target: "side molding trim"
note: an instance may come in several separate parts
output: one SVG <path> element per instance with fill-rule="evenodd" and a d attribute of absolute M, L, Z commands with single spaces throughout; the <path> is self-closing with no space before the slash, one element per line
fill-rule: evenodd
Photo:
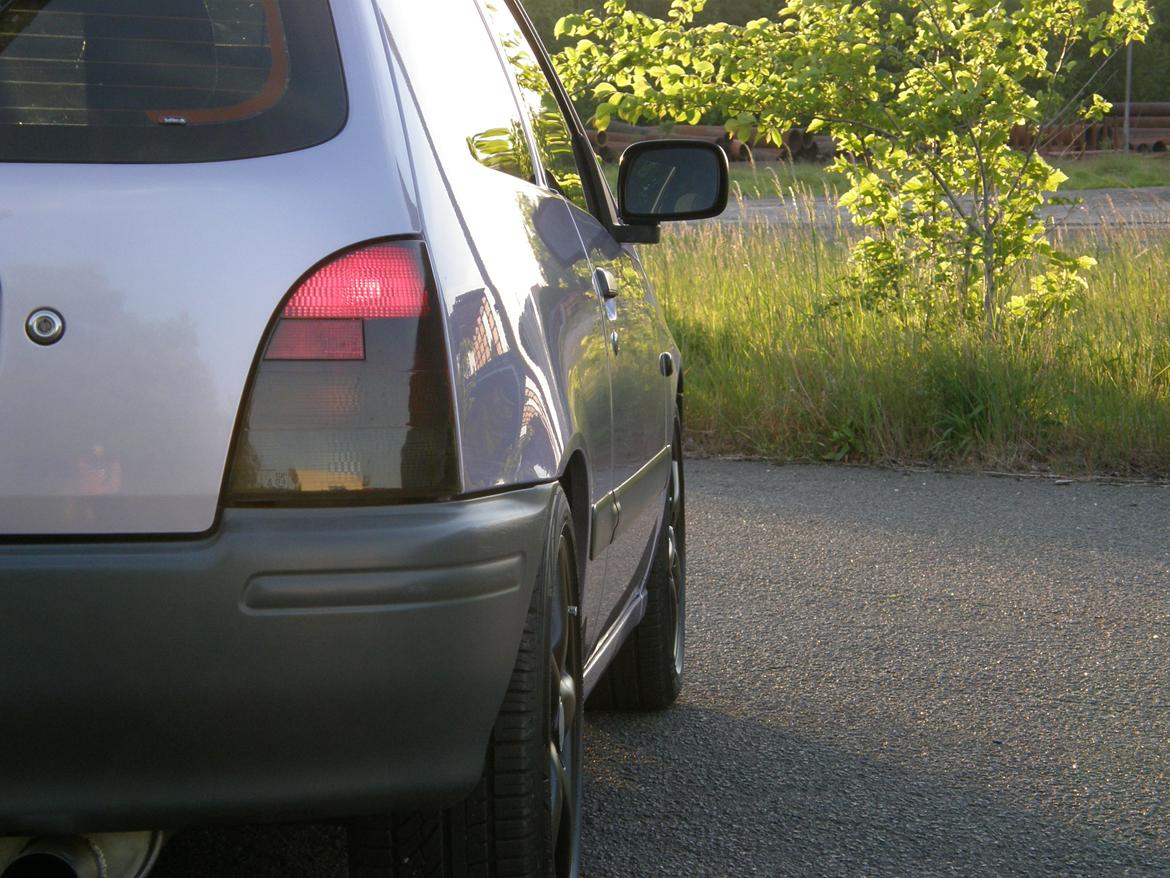
<path fill-rule="evenodd" d="M 592 524 L 589 554 L 590 560 L 596 560 L 605 549 L 612 543 L 617 530 L 620 514 L 620 506 L 614 493 L 610 492 L 592 506 Z"/>
<path fill-rule="evenodd" d="M 655 502 L 666 485 L 670 476 L 672 448 L 667 445 L 625 482 L 592 506 L 592 525 L 590 547 L 590 559 L 595 561 L 623 530 L 623 522 L 635 522 L 643 510 L 651 503 Z"/>
<path fill-rule="evenodd" d="M 641 514 L 649 505 L 658 501 L 670 478 L 672 448 L 668 445 L 662 449 L 647 463 L 615 490 L 619 509 L 622 513 L 619 517 L 613 538 L 624 532 L 624 528 L 640 519 Z"/>

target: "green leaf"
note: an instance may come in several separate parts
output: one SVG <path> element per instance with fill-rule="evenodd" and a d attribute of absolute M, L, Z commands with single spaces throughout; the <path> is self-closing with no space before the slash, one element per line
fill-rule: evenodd
<path fill-rule="evenodd" d="M 1051 320 L 1066 312 L 1089 267 L 1074 255 L 1060 255 L 1049 242 L 1035 210 L 1066 177 L 1037 157 L 1029 158 L 1011 147 L 1023 128 L 1036 131 L 1047 108 L 1076 93 L 1086 74 L 1074 64 L 1086 55 L 1113 53 L 1127 42 L 1144 40 L 1151 22 L 1149 0 L 1011 0 L 940 0 L 929 7 L 878 0 L 786 0 L 775 18 L 758 18 L 747 25 L 695 23 L 703 0 L 673 0 L 663 19 L 632 11 L 625 0 L 606 0 L 603 9 L 562 17 L 554 33 L 581 38 L 553 59 L 572 90 L 598 103 L 593 122 L 601 129 L 616 115 L 629 122 L 698 122 L 706 113 L 719 113 L 729 133 L 779 144 L 782 133 L 800 126 L 809 134 L 831 129 L 836 145 L 834 172 L 852 185 L 840 201 L 869 235 L 853 245 L 848 282 L 862 303 L 895 303 L 902 318 L 952 330 L 964 322 L 992 335 L 1014 309 L 1034 320 Z M 1105 101 L 1095 97 L 1074 108 L 1084 119 L 1098 119 L 1110 111 Z M 1034 292 L 1012 301 L 1026 267 Z"/>

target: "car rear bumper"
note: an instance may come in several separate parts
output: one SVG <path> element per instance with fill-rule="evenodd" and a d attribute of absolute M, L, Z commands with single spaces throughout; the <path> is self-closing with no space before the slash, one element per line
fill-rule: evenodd
<path fill-rule="evenodd" d="M 405 507 L 334 510 L 227 510 L 215 535 L 195 541 L 0 544 L 0 835 L 174 827 L 195 822 L 334 817 L 450 798 L 471 789 L 480 773 L 487 741 L 513 667 L 541 554 L 553 487 L 545 485 L 472 500 Z"/>

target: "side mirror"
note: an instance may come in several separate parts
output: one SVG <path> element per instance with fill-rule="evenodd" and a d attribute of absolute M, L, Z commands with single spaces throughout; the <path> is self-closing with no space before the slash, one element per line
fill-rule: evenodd
<path fill-rule="evenodd" d="M 634 225 L 653 225 L 661 222 L 702 219 L 719 215 L 726 208 L 729 188 L 729 174 L 726 154 L 718 145 L 701 140 L 670 139 L 635 143 L 626 149 L 620 159 L 618 187 L 619 193 L 619 210 L 622 221 Z"/>

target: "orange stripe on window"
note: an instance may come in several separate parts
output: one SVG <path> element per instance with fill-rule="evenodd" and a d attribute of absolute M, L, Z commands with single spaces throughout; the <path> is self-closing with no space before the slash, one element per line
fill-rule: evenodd
<path fill-rule="evenodd" d="M 277 0 L 262 0 L 267 28 L 269 34 L 272 65 L 265 84 L 257 94 L 243 102 L 220 108 L 205 109 L 148 111 L 147 116 L 158 125 L 167 117 L 180 117 L 188 124 L 212 124 L 239 121 L 256 116 L 271 109 L 280 99 L 287 89 L 289 73 L 289 62 L 282 20 Z"/>

